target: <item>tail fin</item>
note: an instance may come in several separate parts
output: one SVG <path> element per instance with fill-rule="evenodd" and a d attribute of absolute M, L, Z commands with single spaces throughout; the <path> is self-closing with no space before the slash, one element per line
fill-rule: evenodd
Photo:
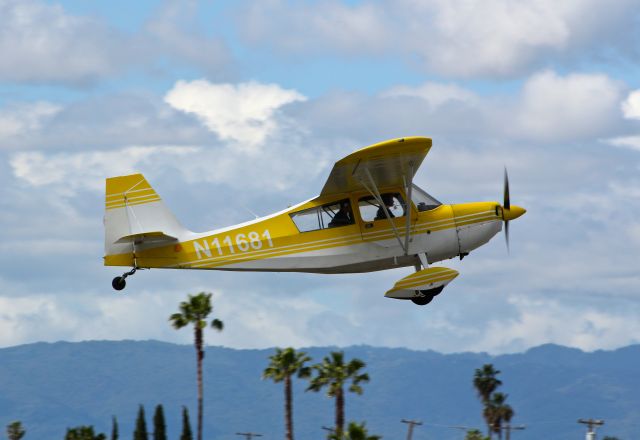
<path fill-rule="evenodd" d="M 105 216 L 104 220 L 105 232 L 105 265 L 133 265 L 135 246 L 139 245 L 157 243 L 167 243 L 177 241 L 187 230 L 180 224 L 142 174 L 134 174 L 126 176 L 106 178 Z M 121 255 L 121 258 L 107 258 L 111 255 Z"/>

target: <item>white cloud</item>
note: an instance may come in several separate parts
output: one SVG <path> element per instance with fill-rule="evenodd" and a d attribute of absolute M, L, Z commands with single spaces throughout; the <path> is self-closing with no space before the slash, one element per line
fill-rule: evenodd
<path fill-rule="evenodd" d="M 35 130 L 39 130 L 45 121 L 56 115 L 63 107 L 49 102 L 40 101 L 42 102 L 16 104 L 6 107 L 0 111 L 0 144 L 5 144 L 9 142 L 11 138 L 29 133 Z"/>
<path fill-rule="evenodd" d="M 621 95 L 621 85 L 603 74 L 570 74 L 562 77 L 551 71 L 544 71 L 534 75 L 528 79 L 523 88 L 520 100 L 517 104 L 517 121 L 516 129 L 533 139 L 561 141 L 569 139 L 588 138 L 604 134 L 619 119 L 616 117 Z"/>
<path fill-rule="evenodd" d="M 604 141 L 613 146 L 628 148 L 634 150 L 640 151 L 640 136 L 622 136 L 606 140 Z"/>
<path fill-rule="evenodd" d="M 69 14 L 62 5 L 40 0 L 0 0 L 0 15 L 2 22 L 0 29 L 0 80 L 24 83 L 61 83 L 79 86 L 85 86 L 105 77 L 122 73 L 132 68 L 144 68 L 163 73 L 177 65 L 195 67 L 211 76 L 224 76 L 232 69 L 233 60 L 222 38 L 198 27 L 198 13 L 197 2 L 182 2 L 178 5 L 168 2 L 157 8 L 142 28 L 133 32 L 124 32 L 106 20 L 98 17 Z"/>
<path fill-rule="evenodd" d="M 46 155 L 41 152 L 30 152 L 18 153 L 12 156 L 10 163 L 15 176 L 34 186 L 61 184 L 64 188 L 77 189 L 104 190 L 104 178 L 110 176 L 128 174 L 135 172 L 147 162 L 170 163 L 177 158 L 199 150 L 194 147 L 166 147 L 130 147 L 113 151 L 97 151 L 82 153 L 59 153 L 51 155 Z"/>
<path fill-rule="evenodd" d="M 210 76 L 219 76 L 228 70 L 228 66 L 232 64 L 232 58 L 223 40 L 215 36 L 206 35 L 209 29 L 198 26 L 198 18 L 200 13 L 197 0 L 188 0 L 178 2 L 164 2 L 153 17 L 145 26 L 145 30 L 149 35 L 151 41 L 147 42 L 151 48 L 155 47 L 165 54 L 179 60 L 187 61 L 189 63 L 202 68 Z"/>
<path fill-rule="evenodd" d="M 511 297 L 508 301 L 517 307 L 517 317 L 497 320 L 492 320 L 478 345 L 491 352 L 507 352 L 520 351 L 530 347 L 550 342 L 582 349 L 588 351 L 599 349 L 613 349 L 625 345 L 637 343 L 640 341 L 636 335 L 640 332 L 640 324 L 632 318 L 638 307 L 634 306 L 622 313 L 603 310 L 596 306 L 587 306 L 579 304 L 569 304 L 550 299 L 536 299 L 524 297 Z"/>
<path fill-rule="evenodd" d="M 101 22 L 90 18 L 73 16 L 66 13 L 62 7 L 33 0 L 1 0 L 0 5 L 0 15 L 2 22 L 0 29 L 0 78 L 11 81 L 81 81 L 87 81 L 113 72 L 119 68 L 119 63 L 131 49 L 131 44 L 122 44 L 122 37 L 106 28 Z"/>
<path fill-rule="evenodd" d="M 239 147 L 250 150 L 263 142 L 271 134 L 277 130 L 276 112 L 281 106 L 294 102 L 307 100 L 304 96 L 294 90 L 284 89 L 275 84 L 264 84 L 253 82 L 235 84 L 216 84 L 203 80 L 190 81 L 178 81 L 165 97 L 166 102 L 177 109 L 189 113 L 195 114 L 198 119 L 222 139 L 237 141 Z"/>
<path fill-rule="evenodd" d="M 630 93 L 622 104 L 622 109 L 624 117 L 628 119 L 635 119 L 640 120 L 640 90 L 635 90 Z"/>
<path fill-rule="evenodd" d="M 477 95 L 470 91 L 455 84 L 446 84 L 434 82 L 427 82 L 417 87 L 403 86 L 396 86 L 381 94 L 382 97 L 417 97 L 423 99 L 429 103 L 432 108 L 436 108 L 453 101 L 463 102 L 470 105 L 476 104 L 478 100 Z"/>
<path fill-rule="evenodd" d="M 594 0 L 557 2 L 550 0 L 532 2 L 524 1 L 490 0 L 480 3 L 463 0 L 432 0 L 417 2 L 413 0 L 362 2 L 347 5 L 331 0 L 297 3 L 279 0 L 250 3 L 240 16 L 241 27 L 247 40 L 257 45 L 266 45 L 297 56 L 340 53 L 350 56 L 390 55 L 404 57 L 412 66 L 419 65 L 429 72 L 459 77 L 499 77 L 516 75 L 528 70 L 537 68 L 550 59 L 566 63 L 596 55 L 614 53 L 626 56 L 634 52 L 632 40 L 624 29 L 632 29 L 637 12 L 637 2 L 630 0 L 607 4 Z"/>

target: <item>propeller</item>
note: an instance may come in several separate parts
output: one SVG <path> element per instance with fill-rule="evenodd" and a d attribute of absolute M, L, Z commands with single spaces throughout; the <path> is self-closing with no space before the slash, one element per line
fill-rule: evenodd
<path fill-rule="evenodd" d="M 504 169 L 504 190 L 502 212 L 503 221 L 505 222 L 505 236 L 507 251 L 510 252 L 509 237 L 509 221 L 514 220 L 522 215 L 527 211 L 523 208 L 518 206 L 511 206 L 510 201 L 509 182 L 508 177 L 508 173 L 506 167 Z"/>
<path fill-rule="evenodd" d="M 510 255 L 509 234 L 509 220 L 506 219 L 504 213 L 505 209 L 510 211 L 510 201 L 509 186 L 508 173 L 505 165 L 504 170 L 504 181 L 503 200 L 503 218 L 505 222 L 505 237 L 507 250 Z"/>

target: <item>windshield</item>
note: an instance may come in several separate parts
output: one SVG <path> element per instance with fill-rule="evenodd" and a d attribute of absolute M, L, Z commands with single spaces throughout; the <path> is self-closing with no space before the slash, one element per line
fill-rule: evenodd
<path fill-rule="evenodd" d="M 412 196 L 411 198 L 416 207 L 419 212 L 426 211 L 436 208 L 442 204 L 442 203 L 417 186 L 418 185 L 412 184 Z"/>

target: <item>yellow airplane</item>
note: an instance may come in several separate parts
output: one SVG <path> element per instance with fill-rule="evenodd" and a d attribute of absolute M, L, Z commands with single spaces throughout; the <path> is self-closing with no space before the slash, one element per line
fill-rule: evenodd
<path fill-rule="evenodd" d="M 124 290 L 126 278 L 140 269 L 156 268 L 325 273 L 361 273 L 410 266 L 415 266 L 415 272 L 399 280 L 385 295 L 390 298 L 409 300 L 419 305 L 426 305 L 458 275 L 457 271 L 445 267 L 428 265 L 442 260 L 465 256 L 488 241 L 501 230 L 504 221 L 508 247 L 508 222 L 524 214 L 526 209 L 510 204 L 508 180 L 505 168 L 504 202 L 479 202 L 459 204 L 442 204 L 413 183 L 414 175 L 431 148 L 432 140 L 424 137 L 408 137 L 383 142 L 362 148 L 336 162 L 319 196 L 271 215 L 233 226 L 202 233 L 195 233 L 184 228 L 141 174 L 106 178 L 105 247 L 104 265 L 109 266 L 129 266 L 131 270 L 113 279 L 112 285 L 115 290 Z"/>

